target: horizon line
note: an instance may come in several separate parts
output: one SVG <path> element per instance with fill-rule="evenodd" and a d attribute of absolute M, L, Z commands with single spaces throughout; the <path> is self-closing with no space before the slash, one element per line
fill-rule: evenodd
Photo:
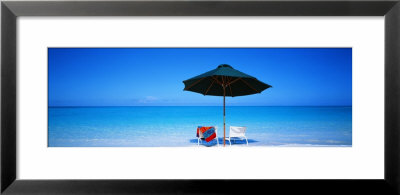
<path fill-rule="evenodd" d="M 147 105 L 145 106 L 48 106 L 48 108 L 67 107 L 222 107 L 222 105 L 220 106 L 209 106 L 191 105 L 184 105 L 186 106 L 180 105 L 167 105 L 159 106 L 151 105 Z M 230 106 L 225 106 L 228 107 L 352 107 L 352 105 L 290 105 L 272 106 L 261 106 L 263 105 L 257 106 L 248 105 L 242 106 L 238 106 L 232 105 Z"/>

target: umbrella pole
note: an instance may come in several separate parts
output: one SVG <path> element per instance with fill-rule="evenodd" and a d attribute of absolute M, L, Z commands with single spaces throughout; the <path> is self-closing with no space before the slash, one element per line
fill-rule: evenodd
<path fill-rule="evenodd" d="M 224 146 L 225 148 L 225 135 L 226 137 L 225 130 L 225 87 L 223 87 L 224 91 L 223 102 L 223 116 L 224 114 L 223 118 L 224 122 L 223 120 L 224 124 L 224 141 L 223 139 Z"/>

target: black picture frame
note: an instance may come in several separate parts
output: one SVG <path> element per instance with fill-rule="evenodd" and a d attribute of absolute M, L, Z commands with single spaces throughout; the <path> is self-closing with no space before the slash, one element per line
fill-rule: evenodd
<path fill-rule="evenodd" d="M 179 0 L 113 1 L 109 0 L 100 1 L 1 1 L 1 174 L 1 193 L 6 194 L 150 194 L 247 194 L 251 193 L 296 194 L 302 193 L 313 194 L 359 194 L 363 193 L 390 194 L 400 194 L 400 120 L 396 120 L 400 117 L 400 11 L 399 0 L 343 0 L 339 1 L 323 0 L 269 0 L 247 1 L 239 0 L 233 1 L 219 0 L 197 1 Z M 16 145 L 16 97 L 16 82 L 17 20 L 18 16 L 385 16 L 385 116 L 384 179 L 380 180 L 26 180 L 16 179 L 17 150 Z M 112 166 L 104 168 L 112 169 Z"/>

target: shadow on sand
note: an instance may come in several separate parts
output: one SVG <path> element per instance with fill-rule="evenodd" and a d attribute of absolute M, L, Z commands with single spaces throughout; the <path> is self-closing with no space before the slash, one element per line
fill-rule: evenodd
<path fill-rule="evenodd" d="M 201 143 L 200 141 L 200 145 L 206 146 L 209 147 L 213 146 L 217 146 L 217 141 L 215 139 L 209 142 L 207 142 L 203 139 Z M 231 139 L 231 144 L 234 145 L 246 145 L 246 140 L 242 140 L 238 139 L 235 140 Z M 250 147 L 252 143 L 260 142 L 258 141 L 253 139 L 248 139 L 248 143 Z M 198 139 L 197 138 L 195 139 L 191 139 L 189 140 L 191 144 L 192 143 L 196 144 L 198 143 Z M 223 145 L 223 138 L 218 138 L 218 141 L 220 145 Z M 229 141 L 227 140 L 225 141 L 226 145 L 229 145 Z"/>

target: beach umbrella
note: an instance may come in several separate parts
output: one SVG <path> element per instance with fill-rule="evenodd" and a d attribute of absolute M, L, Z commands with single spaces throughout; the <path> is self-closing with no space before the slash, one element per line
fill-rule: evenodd
<path fill-rule="evenodd" d="M 226 64 L 222 64 L 215 69 L 202 74 L 184 81 L 183 82 L 185 86 L 184 90 L 199 93 L 204 95 L 219 96 L 223 96 L 223 109 L 224 131 L 224 137 L 223 141 L 225 147 L 225 97 L 228 96 L 233 97 L 238 96 L 242 96 L 260 93 L 264 90 L 270 88 L 271 86 L 260 81 L 254 77 L 241 72 L 237 70 Z"/>

